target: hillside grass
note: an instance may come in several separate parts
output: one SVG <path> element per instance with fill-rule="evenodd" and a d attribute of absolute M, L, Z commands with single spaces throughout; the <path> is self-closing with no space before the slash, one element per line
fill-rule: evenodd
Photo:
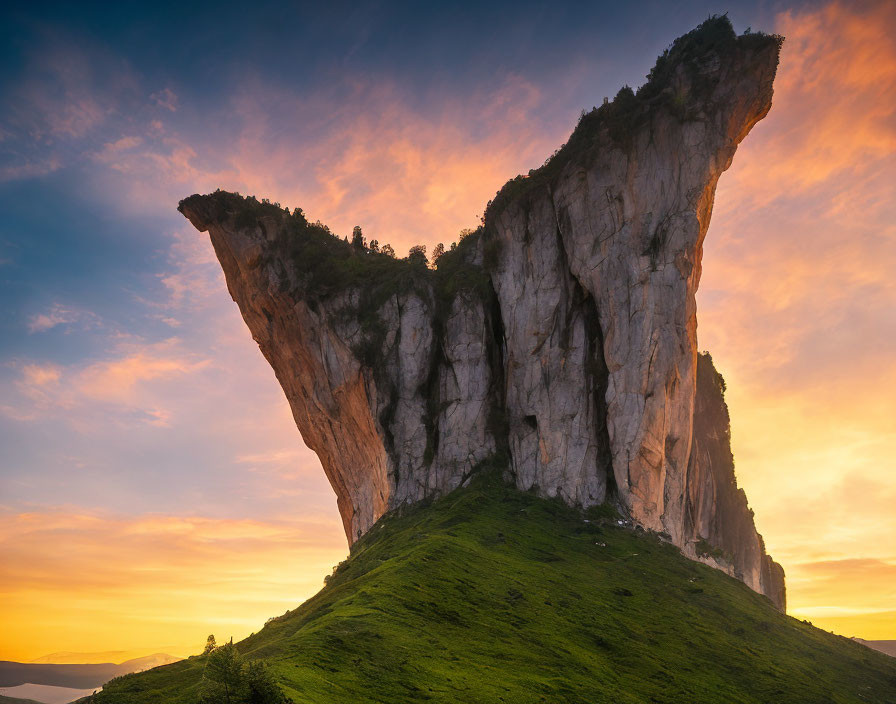
<path fill-rule="evenodd" d="M 420 505 L 383 518 L 357 545 L 318 594 L 237 645 L 245 656 L 268 660 L 285 691 L 297 702 L 575 702 L 627 704 L 643 703 L 896 702 L 896 660 L 777 612 L 769 601 L 725 574 L 691 561 L 656 536 L 618 526 L 605 507 L 586 515 L 557 501 L 540 499 L 507 486 L 493 473 L 481 473 L 471 485 L 429 505 Z M 100 704 L 195 702 L 205 658 L 196 658 L 113 680 L 94 700 Z"/>

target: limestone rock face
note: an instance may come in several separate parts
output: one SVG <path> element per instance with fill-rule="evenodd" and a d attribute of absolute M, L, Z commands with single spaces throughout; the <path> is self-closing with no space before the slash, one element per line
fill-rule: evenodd
<path fill-rule="evenodd" d="M 434 272 L 415 259 L 399 260 L 332 236 L 325 227 L 273 205 L 222 192 L 185 199 L 179 208 L 199 230 L 209 232 L 233 298 L 284 389 L 303 439 L 318 455 L 335 491 L 349 541 L 357 540 L 387 510 L 455 489 L 481 462 L 501 462 L 516 485 L 584 507 L 612 500 L 639 526 L 664 534 L 688 555 L 724 569 L 784 608 L 783 571 L 766 555 L 742 491 L 736 488 L 728 438 L 728 416 L 711 361 L 698 363 L 695 295 L 717 181 L 747 133 L 769 111 L 781 38 L 755 34 L 735 37 L 726 19 L 715 18 L 673 43 L 637 94 L 624 88 L 614 101 L 584 116 L 569 140 L 542 168 L 508 183 L 487 207 L 483 227 L 441 258 Z"/>
<path fill-rule="evenodd" d="M 610 462 L 603 397 L 606 387 L 600 327 L 595 305 L 569 269 L 552 201 L 546 194 L 525 205 L 514 203 L 497 217 L 493 244 L 499 251 L 491 277 L 500 307 L 504 331 L 505 400 L 511 467 L 518 486 L 522 489 L 536 488 L 549 496 L 559 495 L 568 502 L 588 506 L 603 502 L 606 496 L 607 472 Z"/>

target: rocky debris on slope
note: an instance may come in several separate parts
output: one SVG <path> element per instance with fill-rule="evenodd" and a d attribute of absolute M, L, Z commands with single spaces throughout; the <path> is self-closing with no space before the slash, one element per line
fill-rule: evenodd
<path fill-rule="evenodd" d="M 638 93 L 624 87 L 614 101 L 583 116 L 568 142 L 542 168 L 510 181 L 487 207 L 483 227 L 443 256 L 435 272 L 413 257 L 402 261 L 334 237 L 325 227 L 273 205 L 222 192 L 185 199 L 179 208 L 199 230 L 209 232 L 235 302 L 283 387 L 304 440 L 317 453 L 334 488 L 350 543 L 392 507 L 452 491 L 488 456 L 503 456 L 518 487 L 586 507 L 613 498 L 638 526 L 666 534 L 690 556 L 714 562 L 784 606 L 783 571 L 767 557 L 742 493 L 736 490 L 725 429 L 721 430 L 717 399 L 707 397 L 705 419 L 699 403 L 695 300 L 702 250 L 718 178 L 730 164 L 738 144 L 770 108 L 781 37 L 753 34 L 736 37 L 726 18 L 713 18 L 680 39 L 661 57 Z"/>

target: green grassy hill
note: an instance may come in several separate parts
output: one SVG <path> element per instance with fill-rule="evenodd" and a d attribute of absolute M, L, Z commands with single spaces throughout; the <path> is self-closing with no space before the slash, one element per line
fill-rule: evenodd
<path fill-rule="evenodd" d="M 896 702 L 896 661 L 845 638 L 828 633 L 777 612 L 766 598 L 719 572 L 689 560 L 655 536 L 620 526 L 596 510 L 584 515 L 560 503 L 523 494 L 486 475 L 435 503 L 385 517 L 354 549 L 320 593 L 238 645 L 244 655 L 268 660 L 285 691 L 297 702 L 502 702 L 673 703 Z M 199 657 L 114 680 L 94 699 L 100 704 L 188 703 L 196 700 L 205 658 Z"/>

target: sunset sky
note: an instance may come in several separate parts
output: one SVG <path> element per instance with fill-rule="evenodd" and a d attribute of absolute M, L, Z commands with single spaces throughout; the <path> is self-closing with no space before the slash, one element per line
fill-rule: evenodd
<path fill-rule="evenodd" d="M 565 140 L 580 114 L 627 84 L 637 87 L 666 45 L 714 12 L 728 12 L 736 30 L 774 31 L 786 35 L 771 113 L 742 144 L 718 189 L 698 299 L 699 339 L 727 380 L 736 468 L 770 552 L 787 570 L 788 613 L 844 635 L 896 640 L 896 99 L 896 3 L 658 2 L 640 3 L 506 3 L 437 9 L 420 4 L 321 4 L 310 11 L 260 1 L 228 9 L 219 3 L 95 4 L 8 3 L 0 12 L 0 507 L 0 659 L 27 660 L 57 651 L 164 650 L 180 656 L 200 651 L 207 635 L 240 639 L 314 593 L 348 550 L 334 497 L 315 455 L 304 447 L 279 386 L 232 303 L 207 238 L 175 212 L 181 197 L 221 187 L 299 207 L 341 235 L 355 226 L 403 254 L 414 243 L 451 242 L 462 228 L 476 226 L 485 204 L 508 178 L 539 165 Z"/>

